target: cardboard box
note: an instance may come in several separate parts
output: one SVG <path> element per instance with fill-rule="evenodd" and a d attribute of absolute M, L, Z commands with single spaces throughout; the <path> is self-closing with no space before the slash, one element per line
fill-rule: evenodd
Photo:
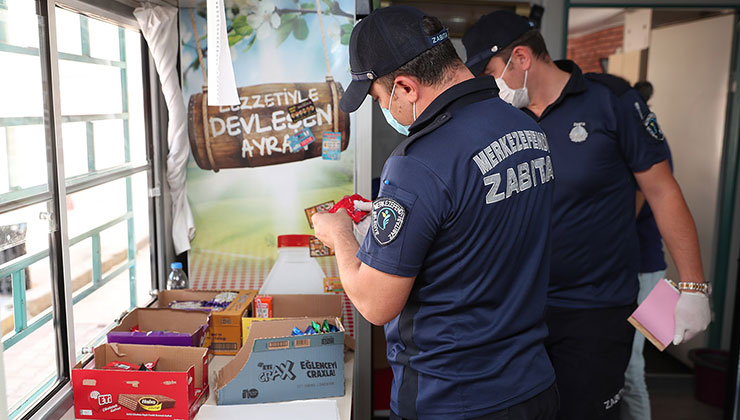
<path fill-rule="evenodd" d="M 158 306 L 162 308 L 168 308 L 170 303 L 174 301 L 186 301 L 211 300 L 218 294 L 224 292 L 234 292 L 239 294 L 225 310 L 211 312 L 210 326 L 205 345 L 209 346 L 212 352 L 217 355 L 235 355 L 243 344 L 242 335 L 241 318 L 245 316 L 257 291 L 253 290 L 201 290 L 184 289 L 180 290 L 167 290 L 159 292 Z"/>
<path fill-rule="evenodd" d="M 186 346 L 199 347 L 203 345 L 210 320 L 210 313 L 198 311 L 186 311 L 157 308 L 136 308 L 124 317 L 120 322 L 118 326 L 113 328 L 107 335 L 108 343 L 180 346 Z M 137 328 L 139 332 L 132 332 L 132 328 Z"/>
<path fill-rule="evenodd" d="M 218 405 L 247 404 L 342 396 L 345 392 L 344 383 L 344 329 L 339 318 L 334 318 L 338 332 L 298 336 L 291 336 L 292 329 L 296 324 L 296 319 L 270 320 L 254 323 L 245 344 L 233 360 L 221 369 L 216 375 L 216 396 Z M 303 322 L 322 322 L 324 318 L 304 318 Z"/>
<path fill-rule="evenodd" d="M 76 419 L 133 419 L 145 417 L 160 419 L 184 420 L 193 418 L 208 396 L 208 349 L 199 347 L 149 346 L 143 345 L 113 343 L 100 345 L 94 351 L 94 369 L 83 369 L 79 363 L 72 371 L 72 380 L 75 415 Z M 102 370 L 101 368 L 113 361 L 119 361 L 136 364 L 158 360 L 155 371 Z"/>
<path fill-rule="evenodd" d="M 273 294 L 275 295 L 268 295 L 272 297 L 273 311 L 273 319 L 299 318 L 308 317 L 318 318 L 332 320 L 335 318 L 341 318 L 343 313 L 342 300 L 342 296 L 333 294 Z M 242 339 L 245 343 L 249 332 L 252 322 L 265 320 L 265 318 L 255 318 L 246 316 L 242 318 Z M 252 313 L 257 313 L 253 308 Z"/>

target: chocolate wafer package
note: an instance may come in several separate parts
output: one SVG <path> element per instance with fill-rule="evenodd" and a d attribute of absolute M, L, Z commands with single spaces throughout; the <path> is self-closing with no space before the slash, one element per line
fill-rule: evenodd
<path fill-rule="evenodd" d="M 169 397 L 161 395 L 137 394 L 119 394 L 117 403 L 133 412 L 156 412 L 176 407 L 175 406 L 175 400 Z"/>

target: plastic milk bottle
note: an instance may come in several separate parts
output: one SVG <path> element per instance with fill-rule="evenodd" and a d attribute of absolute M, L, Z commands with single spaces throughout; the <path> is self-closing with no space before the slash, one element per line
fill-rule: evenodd
<path fill-rule="evenodd" d="M 315 258 L 310 257 L 309 246 L 310 235 L 280 235 L 278 239 L 278 257 L 261 288 L 258 294 L 320 294 L 324 292 L 324 282 L 325 274 Z"/>

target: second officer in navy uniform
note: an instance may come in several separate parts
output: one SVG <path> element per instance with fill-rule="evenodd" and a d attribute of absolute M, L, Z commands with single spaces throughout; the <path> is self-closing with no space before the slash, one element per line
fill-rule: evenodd
<path fill-rule="evenodd" d="M 500 90 L 500 97 L 525 112 L 538 122 L 548 137 L 557 181 L 554 189 L 552 221 L 552 258 L 546 319 L 549 330 L 546 346 L 555 370 L 561 399 L 560 420 L 587 420 L 601 418 L 618 418 L 625 373 L 635 330 L 626 320 L 634 309 L 638 291 L 639 247 L 635 224 L 636 188 L 640 188 L 655 215 L 658 227 L 679 271 L 682 293 L 675 311 L 676 329 L 674 344 L 690 339 L 709 324 L 708 287 L 704 280 L 695 225 L 668 163 L 668 152 L 656 118 L 636 91 L 621 79 L 603 74 L 583 74 L 576 64 L 566 60 L 554 62 L 549 56 L 543 38 L 527 19 L 507 11 L 498 11 L 484 16 L 465 33 L 463 40 L 468 57 L 466 64 L 474 75 L 493 76 Z"/>

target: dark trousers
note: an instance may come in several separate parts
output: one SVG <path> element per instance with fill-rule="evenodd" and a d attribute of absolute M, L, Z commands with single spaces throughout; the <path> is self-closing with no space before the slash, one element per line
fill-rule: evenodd
<path fill-rule="evenodd" d="M 554 420 L 558 409 L 559 400 L 557 386 L 554 384 L 541 393 L 523 402 L 505 409 L 469 420 Z M 398 416 L 392 410 L 390 416 L 390 420 L 410 420 Z"/>
<path fill-rule="evenodd" d="M 579 309 L 548 307 L 546 313 L 546 320 L 549 330 L 545 345 L 556 373 L 556 381 L 560 395 L 560 409 L 557 419 L 564 420 L 619 419 L 620 400 L 623 393 L 624 375 L 630 356 L 635 329 L 626 321 L 635 308 L 635 304 L 626 306 L 600 309 Z"/>

